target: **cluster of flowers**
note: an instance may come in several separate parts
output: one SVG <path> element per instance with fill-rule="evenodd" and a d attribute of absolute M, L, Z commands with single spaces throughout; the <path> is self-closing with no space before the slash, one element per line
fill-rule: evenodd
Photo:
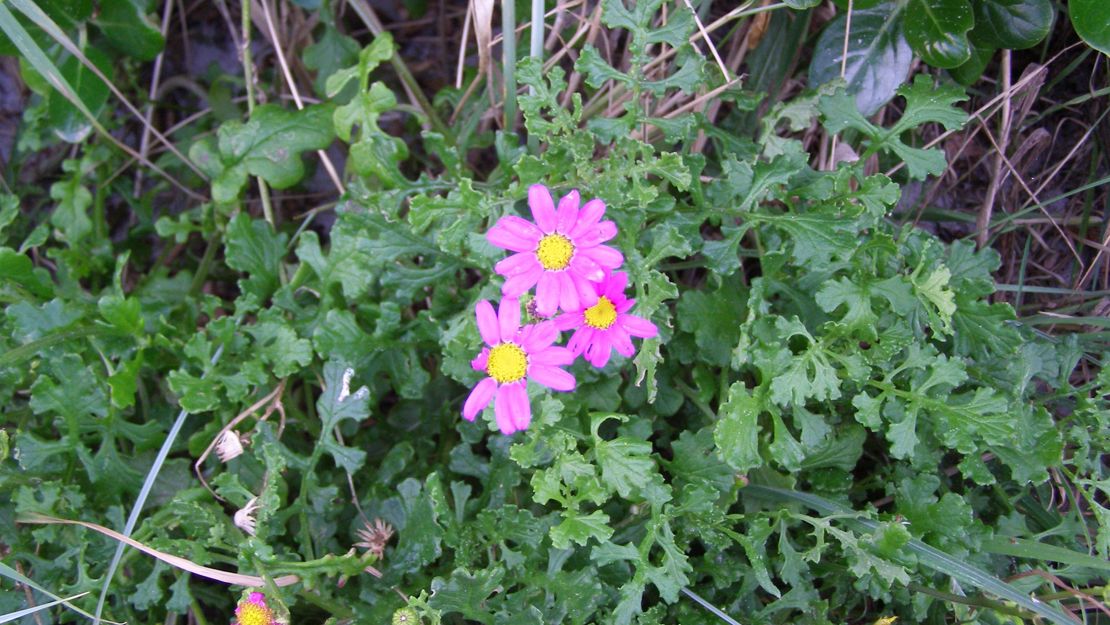
<path fill-rule="evenodd" d="M 472 421 L 493 400 L 496 422 L 504 435 L 527 429 L 531 420 L 531 408 L 526 388 L 527 379 L 558 391 L 572 391 L 576 385 L 575 377 L 560 367 L 569 366 L 579 355 L 598 369 L 606 365 L 614 348 L 621 355 L 631 357 L 635 351 L 631 337 L 646 338 L 657 336 L 657 328 L 645 319 L 627 314 L 636 301 L 625 296 L 629 276 L 616 270 L 624 261 L 622 253 L 604 243 L 618 234 L 613 221 L 602 221 L 606 207 L 598 198 L 581 205 L 578 190 L 571 191 L 555 205 L 547 187 L 538 184 L 530 187 L 528 197 L 533 223 L 517 216 L 503 216 L 486 234 L 487 240 L 495 246 L 515 253 L 495 264 L 495 271 L 505 278 L 497 313 L 485 299 L 476 305 L 477 327 L 486 346 L 472 362 L 472 367 L 487 374 L 471 391 L 462 409 L 463 418 Z M 535 297 L 528 309 L 540 322 L 522 326 L 519 298 L 535 286 Z M 562 332 L 574 330 L 565 348 L 554 345 Z"/>

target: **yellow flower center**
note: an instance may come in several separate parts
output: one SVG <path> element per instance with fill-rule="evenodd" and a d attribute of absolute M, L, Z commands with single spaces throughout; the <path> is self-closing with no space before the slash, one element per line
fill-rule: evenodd
<path fill-rule="evenodd" d="M 586 309 L 584 313 L 585 323 L 590 327 L 601 330 L 605 330 L 612 326 L 616 320 L 617 316 L 615 305 L 606 296 L 600 296 L 596 304 Z"/>
<path fill-rule="evenodd" d="M 267 607 L 251 602 L 247 601 L 240 604 L 236 617 L 238 625 L 270 625 L 273 621 L 273 616 L 271 610 Z"/>
<path fill-rule="evenodd" d="M 518 381 L 525 377 L 528 363 L 525 352 L 517 345 L 513 343 L 501 343 L 490 349 L 486 370 L 487 374 L 499 383 L 510 383 Z"/>
<path fill-rule="evenodd" d="M 575 251 L 574 245 L 565 235 L 553 233 L 544 236 L 540 241 L 536 253 L 538 259 L 544 269 L 551 271 L 563 270 L 567 267 Z"/>

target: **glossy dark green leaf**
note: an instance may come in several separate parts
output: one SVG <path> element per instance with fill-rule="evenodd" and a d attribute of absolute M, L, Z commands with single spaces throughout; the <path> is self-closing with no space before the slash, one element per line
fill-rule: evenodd
<path fill-rule="evenodd" d="M 962 85 L 969 86 L 979 80 L 996 52 L 996 48 L 988 46 L 983 47 L 978 44 L 973 30 L 970 40 L 972 45 L 970 58 L 963 64 L 949 70 L 951 76 Z"/>
<path fill-rule="evenodd" d="M 1050 0 L 980 0 L 974 4 L 975 26 L 971 34 L 974 43 L 979 46 L 1003 49 L 1024 49 L 1034 46 L 1045 38 L 1051 30 L 1054 19 L 1054 10 Z"/>
<path fill-rule="evenodd" d="M 967 38 L 967 33 L 974 24 L 974 16 L 968 0 L 909 0 L 905 15 L 904 31 L 906 39 L 914 51 L 926 62 L 936 67 L 945 68 L 953 68 L 963 64 L 970 58 L 971 48 Z"/>
<path fill-rule="evenodd" d="M 896 89 L 906 80 L 914 55 L 902 32 L 903 6 L 889 1 L 869 9 L 857 10 L 852 13 L 852 26 L 847 48 L 847 61 L 844 65 L 844 78 L 860 112 L 870 116 L 894 96 Z M 809 83 L 813 88 L 841 77 L 841 66 L 844 58 L 846 15 L 839 15 L 828 23 L 818 39 L 809 70 Z"/>
<path fill-rule="evenodd" d="M 67 81 L 86 108 L 95 116 L 99 116 L 105 108 L 109 95 L 109 89 L 105 83 L 75 57 L 69 55 L 58 67 L 62 75 Z M 47 97 L 48 121 L 55 134 L 60 138 L 71 143 L 81 142 L 92 132 L 93 127 L 86 116 L 68 100 L 56 91 L 52 90 Z M 89 60 L 107 76 L 112 77 L 112 66 L 109 57 L 95 47 L 89 46 L 83 51 Z"/>
<path fill-rule="evenodd" d="M 93 22 L 100 30 L 112 46 L 122 53 L 142 61 L 151 61 L 164 49 L 165 40 L 161 32 L 148 18 L 144 8 L 145 3 L 138 0 L 99 0 L 99 12 Z"/>
<path fill-rule="evenodd" d="M 1068 0 L 1068 10 L 1072 23 L 1076 31 L 1085 42 L 1093 48 L 1105 54 L 1110 55 L 1110 4 L 1104 0 Z"/>

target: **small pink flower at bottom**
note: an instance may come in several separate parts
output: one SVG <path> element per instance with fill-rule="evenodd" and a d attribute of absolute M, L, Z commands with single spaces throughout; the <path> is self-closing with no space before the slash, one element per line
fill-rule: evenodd
<path fill-rule="evenodd" d="M 502 434 L 510 434 L 528 427 L 531 420 L 531 407 L 527 392 L 527 379 L 559 391 L 574 390 L 576 382 L 571 374 L 559 368 L 573 362 L 574 356 L 567 348 L 552 345 L 560 334 L 551 321 L 520 327 L 520 305 L 517 299 L 503 299 L 496 314 L 488 301 L 482 300 L 476 306 L 476 317 L 480 335 L 487 345 L 470 364 L 476 370 L 485 371 L 488 376 L 475 385 L 464 404 L 462 416 L 471 422 L 493 399 L 496 422 Z"/>
<path fill-rule="evenodd" d="M 502 217 L 485 235 L 490 244 L 516 253 L 495 264 L 495 271 L 506 278 L 501 291 L 504 297 L 517 298 L 536 285 L 536 309 L 540 316 L 551 316 L 560 308 L 569 312 L 597 303 L 593 283 L 602 280 L 606 271 L 615 269 L 623 263 L 623 255 L 614 248 L 602 244 L 617 235 L 617 226 L 611 221 L 602 221 L 606 207 L 600 199 L 591 200 L 580 208 L 580 196 L 576 189 L 561 198 L 556 209 L 549 190 L 545 186 L 537 184 L 529 188 L 528 200 L 535 223 L 513 215 Z"/>
<path fill-rule="evenodd" d="M 247 599 L 240 601 L 235 611 L 237 625 L 275 625 L 277 622 L 271 609 L 266 603 L 264 594 L 259 592 L 252 592 Z"/>
<path fill-rule="evenodd" d="M 613 349 L 625 357 L 630 357 L 636 352 L 630 337 L 649 338 L 657 336 L 658 330 L 650 321 L 627 313 L 636 302 L 623 295 L 628 283 L 628 275 L 623 272 L 614 272 L 606 277 L 601 283 L 596 285 L 597 303 L 576 312 L 566 313 L 553 320 L 559 331 L 576 330 L 566 346 L 577 355 L 581 354 L 594 366 L 600 368 L 606 365 Z"/>

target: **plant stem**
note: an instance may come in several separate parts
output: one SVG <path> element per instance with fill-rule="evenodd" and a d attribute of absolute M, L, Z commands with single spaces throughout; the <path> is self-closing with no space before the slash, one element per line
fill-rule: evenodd
<path fill-rule="evenodd" d="M 502 0 L 502 34 L 504 89 L 503 112 L 503 131 L 511 132 L 515 126 L 516 110 L 516 82 L 515 78 L 516 60 L 516 35 L 515 0 Z"/>
<path fill-rule="evenodd" d="M 247 99 L 248 118 L 252 116 L 255 106 L 253 61 L 250 46 L 252 30 L 250 0 L 241 0 L 241 16 L 242 46 L 241 51 Z M 256 177 L 265 219 L 273 230 L 275 224 L 272 205 L 267 184 L 261 177 Z"/>

